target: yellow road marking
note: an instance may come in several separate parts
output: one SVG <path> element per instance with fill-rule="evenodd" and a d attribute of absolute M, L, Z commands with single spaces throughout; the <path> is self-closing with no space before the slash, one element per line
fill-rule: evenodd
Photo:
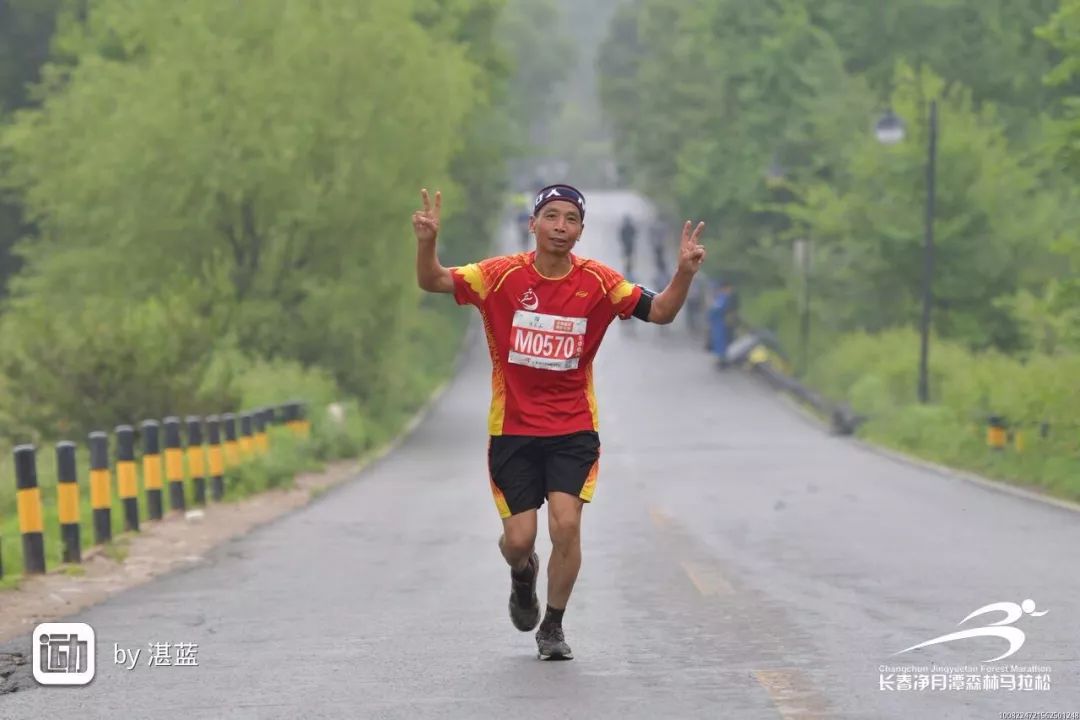
<path fill-rule="evenodd" d="M 679 563 L 701 595 L 706 596 L 717 596 L 734 594 L 734 588 L 716 568 L 703 565 L 684 560 Z"/>
<path fill-rule="evenodd" d="M 826 704 L 823 697 L 817 693 L 809 679 L 800 671 L 793 669 L 782 669 L 780 670 L 760 670 L 754 672 L 754 677 L 768 693 L 776 709 L 785 720 L 816 720 L 827 717 Z"/>
<path fill-rule="evenodd" d="M 654 506 L 649 509 L 650 518 L 655 526 L 659 529 L 664 529 L 671 525 L 672 520 L 671 516 L 667 514 L 662 510 Z"/>

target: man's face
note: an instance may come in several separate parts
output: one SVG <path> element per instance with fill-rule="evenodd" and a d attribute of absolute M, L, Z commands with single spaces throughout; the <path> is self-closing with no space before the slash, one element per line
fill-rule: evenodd
<path fill-rule="evenodd" d="M 579 239 L 583 230 L 583 224 L 580 210 L 574 202 L 561 200 L 555 200 L 543 206 L 537 215 L 530 220 L 530 230 L 535 233 L 538 250 L 557 255 L 568 254 Z"/>

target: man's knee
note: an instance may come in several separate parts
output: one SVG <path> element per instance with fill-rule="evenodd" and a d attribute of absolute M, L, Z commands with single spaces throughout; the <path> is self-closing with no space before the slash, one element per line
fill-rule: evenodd
<path fill-rule="evenodd" d="M 549 501 L 549 531 L 552 543 L 556 546 L 570 545 L 578 542 L 580 537 L 581 511 L 583 503 L 579 498 L 567 494 L 553 493 Z"/>
<path fill-rule="evenodd" d="M 535 511 L 530 519 L 524 514 L 510 518 L 504 524 L 504 530 L 501 542 L 503 553 L 509 557 L 518 558 L 529 555 L 533 550 L 537 532 L 535 517 Z"/>
<path fill-rule="evenodd" d="M 533 551 L 535 540 L 535 534 L 510 534 L 504 536 L 503 545 L 504 553 L 511 557 L 522 557 L 528 555 Z"/>

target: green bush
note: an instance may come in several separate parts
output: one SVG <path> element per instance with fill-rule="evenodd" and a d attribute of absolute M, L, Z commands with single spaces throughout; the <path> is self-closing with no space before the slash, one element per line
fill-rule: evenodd
<path fill-rule="evenodd" d="M 232 400 L 224 387 L 207 381 L 206 372 L 212 361 L 216 330 L 215 322 L 201 314 L 187 296 L 175 292 L 135 303 L 108 297 L 89 297 L 77 305 L 59 308 L 35 300 L 19 299 L 0 319 L 0 336 L 4 337 L 4 351 L 0 356 L 0 398 L 0 436 L 20 442 L 66 437 L 84 438 L 90 430 L 110 430 L 118 424 L 135 424 L 145 418 L 213 412 Z"/>
<path fill-rule="evenodd" d="M 339 423 L 332 418 L 329 412 L 318 415 L 313 421 L 312 427 L 311 450 L 314 457 L 321 461 L 330 461 L 358 456 L 375 444 L 376 440 L 371 431 L 369 419 L 362 414 L 357 403 L 353 402 L 338 403 L 344 420 Z"/>
<path fill-rule="evenodd" d="M 233 501 L 270 489 L 291 487 L 297 473 L 318 470 L 326 462 L 360 456 L 390 441 L 431 393 L 452 372 L 466 318 L 455 308 L 437 305 L 424 311 L 424 322 L 409 327 L 410 344 L 398 384 L 402 391 L 378 408 L 345 398 L 328 371 L 285 360 L 253 359 L 244 355 L 230 338 L 220 338 L 201 367 L 200 378 L 194 394 L 212 399 L 194 410 L 198 413 L 248 410 L 295 400 L 305 401 L 311 431 L 308 438 L 298 438 L 284 425 L 269 428 L 270 453 L 253 458 L 227 472 L 225 502 Z M 0 545 L 4 552 L 5 579 L 0 588 L 12 586 L 22 571 L 21 543 L 16 512 L 11 450 L 0 445 Z M 48 568 L 56 568 L 60 561 L 59 526 L 56 509 L 56 476 L 53 440 L 38 441 L 38 473 L 43 501 Z M 88 455 L 84 436 L 56 434 L 51 437 L 76 439 L 81 498 L 81 529 L 83 548 L 90 548 L 93 542 L 87 476 Z M 114 490 L 112 516 L 114 537 L 122 537 L 122 505 Z M 136 418 L 147 417 L 134 398 L 124 413 Z M 143 520 L 147 517 L 144 491 L 139 500 Z M 86 416 L 111 434 L 112 426 L 96 423 L 89 408 Z M 189 480 L 185 483 L 189 506 L 193 498 Z M 154 415 L 179 414 L 169 408 Z M 3 381 L 0 374 L 0 392 L 5 392 Z"/>
<path fill-rule="evenodd" d="M 1033 355 L 1023 359 L 994 352 L 975 353 L 957 344 L 932 338 L 929 359 L 931 404 L 924 406 L 916 402 L 919 337 L 911 328 L 875 334 L 858 333 L 842 337 L 812 364 L 808 382 L 832 400 L 845 401 L 869 419 L 859 433 L 876 442 L 949 465 L 972 470 L 1070 498 L 1080 498 L 1080 382 L 1080 355 Z M 986 443 L 986 424 L 991 414 L 1005 418 L 1012 440 L 1004 450 L 991 450 Z M 1049 424 L 1047 437 L 1040 436 L 1043 423 Z"/>
<path fill-rule="evenodd" d="M 315 460 L 310 449 L 305 442 L 294 436 L 287 429 L 275 428 L 270 435 L 270 443 L 271 451 L 265 455 L 255 457 L 231 471 L 226 486 L 226 500 L 235 500 L 270 489 L 286 489 L 294 486 L 295 477 L 298 473 L 319 469 L 319 464 Z"/>

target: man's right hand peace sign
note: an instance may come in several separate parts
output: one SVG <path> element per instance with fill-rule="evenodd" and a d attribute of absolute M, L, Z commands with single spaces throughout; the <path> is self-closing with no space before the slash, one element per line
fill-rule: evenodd
<path fill-rule="evenodd" d="M 414 231 L 418 240 L 424 242 L 432 242 L 437 238 L 441 208 L 441 192 L 436 191 L 433 206 L 426 188 L 421 191 L 423 210 L 419 210 L 413 213 L 412 220 Z"/>

